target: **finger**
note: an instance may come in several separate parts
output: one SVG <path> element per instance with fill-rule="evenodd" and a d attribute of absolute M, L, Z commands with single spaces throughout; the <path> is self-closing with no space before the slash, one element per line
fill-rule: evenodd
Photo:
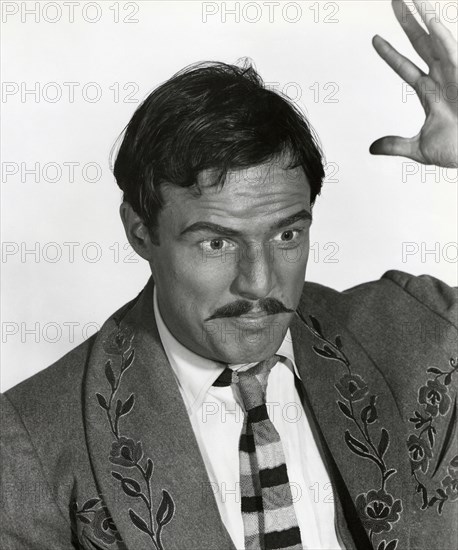
<path fill-rule="evenodd" d="M 445 58 L 452 61 L 456 64 L 457 63 L 458 49 L 458 44 L 450 30 L 443 25 L 439 21 L 433 20 L 431 24 L 431 37 L 435 40 L 437 45 L 440 47 L 442 55 L 440 57 L 445 54 Z"/>
<path fill-rule="evenodd" d="M 431 3 L 427 0 L 412 0 L 421 18 L 425 24 L 429 31 L 430 30 L 431 22 L 434 20 L 439 20 L 434 8 Z"/>
<path fill-rule="evenodd" d="M 428 34 L 418 22 L 407 4 L 400 0 L 392 0 L 392 5 L 396 18 L 404 30 L 414 48 L 424 61 L 428 63 L 435 57 L 432 49 L 432 45 Z"/>
<path fill-rule="evenodd" d="M 404 138 L 397 136 L 385 136 L 372 143 L 369 150 L 371 154 L 376 155 L 401 156 L 420 162 L 424 162 L 418 146 L 418 137 L 408 138 Z"/>
<path fill-rule="evenodd" d="M 451 32 L 440 20 L 439 16 L 435 11 L 434 6 L 427 0 L 413 0 L 414 3 L 421 17 L 431 34 L 437 38 L 441 47 L 448 56 L 453 59 L 457 56 L 457 43 Z"/>
<path fill-rule="evenodd" d="M 416 90 L 416 84 L 425 73 L 419 69 L 416 65 L 407 58 L 401 54 L 385 40 L 376 34 L 373 39 L 373 45 L 377 52 L 395 72 Z"/>

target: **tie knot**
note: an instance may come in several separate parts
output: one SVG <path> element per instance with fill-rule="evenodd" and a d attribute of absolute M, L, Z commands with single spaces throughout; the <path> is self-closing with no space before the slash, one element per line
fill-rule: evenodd
<path fill-rule="evenodd" d="M 267 359 L 242 372 L 238 371 L 233 371 L 228 366 L 218 378 L 213 385 L 218 386 L 227 386 L 235 383 L 238 385 L 243 402 L 246 410 L 250 410 L 265 403 L 265 396 L 268 378 L 271 370 L 280 358 L 277 354 Z"/>

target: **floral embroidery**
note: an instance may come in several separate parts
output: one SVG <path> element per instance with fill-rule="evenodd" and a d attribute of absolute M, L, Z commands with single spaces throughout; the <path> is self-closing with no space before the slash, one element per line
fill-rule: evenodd
<path fill-rule="evenodd" d="M 120 540 L 120 536 L 117 531 L 116 527 L 112 518 L 109 514 L 107 509 L 103 508 L 95 512 L 93 523 L 94 525 L 94 533 L 96 537 L 105 542 L 111 544 L 115 542 Z"/>
<path fill-rule="evenodd" d="M 430 462 L 434 455 L 434 449 L 437 430 L 437 423 L 441 417 L 446 417 L 451 412 L 452 404 L 449 387 L 453 377 L 458 372 L 458 359 L 451 358 L 449 362 L 451 369 L 443 371 L 435 367 L 428 367 L 427 372 L 436 376 L 427 380 L 425 384 L 418 391 L 417 403 L 422 406 L 424 410 L 414 410 L 414 416 L 408 420 L 415 425 L 415 430 L 419 430 L 418 434 L 408 435 L 407 446 L 411 465 L 412 475 L 416 482 L 416 492 L 421 494 L 422 500 L 421 510 L 425 510 L 437 505 L 437 512 L 441 514 L 446 501 L 452 502 L 458 500 L 458 455 L 451 460 L 447 469 L 447 475 L 441 481 L 442 487 L 436 487 L 434 496 L 429 497 L 425 474 L 428 472 Z M 455 402 L 449 428 L 452 424 L 456 411 L 456 403 Z M 419 479 L 421 471 L 425 479 Z M 447 429 L 446 438 L 450 435 Z M 447 448 L 447 440 L 443 446 Z"/>
<path fill-rule="evenodd" d="M 326 359 L 337 361 L 347 369 L 335 387 L 341 398 L 337 400 L 337 404 L 342 414 L 350 420 L 354 429 L 353 434 L 349 430 L 345 431 L 344 440 L 351 452 L 364 459 L 372 461 L 377 467 L 380 474 L 380 487 L 358 495 L 355 502 L 357 511 L 364 526 L 367 530 L 372 544 L 374 535 L 391 531 L 393 524 L 399 521 L 402 510 L 402 503 L 400 499 L 395 499 L 386 489 L 387 480 L 398 471 L 393 468 L 388 468 L 384 457 L 390 443 L 389 431 L 382 427 L 376 439 L 374 435 L 374 424 L 378 422 L 377 395 L 371 394 L 368 385 L 362 377 L 352 371 L 351 364 L 343 349 L 343 342 L 339 335 L 332 341 L 324 336 L 320 323 L 314 316 L 309 315 L 309 323 L 299 310 L 295 310 L 299 317 L 308 329 L 321 343 L 321 347 L 313 345 L 313 349 L 316 354 Z M 384 540 L 379 543 L 378 550 L 396 550 L 399 539 L 394 539 L 388 542 Z"/>
<path fill-rule="evenodd" d="M 426 472 L 428 468 L 429 461 L 432 456 L 432 452 L 429 447 L 427 441 L 413 434 L 409 436 L 407 444 L 411 462 L 413 470 L 420 469 L 424 472 Z"/>
<path fill-rule="evenodd" d="M 143 455 L 142 447 L 140 442 L 135 443 L 133 440 L 125 437 L 121 437 L 112 443 L 112 447 L 109 459 L 111 463 L 127 467 L 135 467 L 141 459 Z"/>
<path fill-rule="evenodd" d="M 359 375 L 351 374 L 345 374 L 335 386 L 343 398 L 347 400 L 355 402 L 361 400 L 367 395 L 368 391 L 368 386 L 364 381 Z"/>
<path fill-rule="evenodd" d="M 400 500 L 394 501 L 392 496 L 383 490 L 376 491 L 371 489 L 367 494 L 359 494 L 356 500 L 356 507 L 359 514 L 365 527 L 374 533 L 379 533 L 390 530 L 390 523 L 398 522 L 402 507 Z"/>
<path fill-rule="evenodd" d="M 111 545 L 122 541 L 121 537 L 108 510 L 102 502 L 101 498 L 91 498 L 85 502 L 83 506 L 79 508 L 76 500 L 73 505 L 74 507 L 75 515 L 82 524 L 90 526 L 92 533 L 96 540 L 107 545 Z M 98 547 L 91 540 L 90 542 L 84 532 L 79 534 L 79 540 L 83 547 L 92 550 Z"/>
<path fill-rule="evenodd" d="M 447 387 L 438 380 L 436 379 L 432 380 L 428 380 L 426 385 L 420 388 L 418 400 L 419 403 L 425 405 L 425 410 L 433 417 L 437 416 L 437 414 L 444 415 L 448 412 L 451 402 L 451 400 L 447 392 Z"/>
<path fill-rule="evenodd" d="M 127 325 L 120 329 L 113 331 L 104 342 L 103 347 L 105 352 L 109 355 L 122 355 L 130 349 L 134 333 L 131 327 Z"/>
<path fill-rule="evenodd" d="M 450 501 L 454 501 L 458 500 L 458 455 L 453 458 L 448 467 L 448 474 L 441 482 Z"/>
<path fill-rule="evenodd" d="M 127 325 L 114 330 L 103 343 L 103 348 L 107 355 L 119 357 L 120 363 L 116 369 L 113 362 L 114 358 L 107 359 L 105 366 L 105 376 L 110 387 L 110 394 L 108 399 L 100 393 L 96 394 L 99 406 L 105 411 L 110 428 L 114 438 L 110 452 L 109 461 L 114 465 L 128 469 L 140 478 L 128 477 L 118 471 L 111 471 L 112 476 L 119 481 L 125 494 L 142 502 L 146 506 L 148 518 L 146 520 L 129 507 L 129 517 L 135 527 L 149 536 L 156 550 L 163 550 L 163 544 L 161 538 L 163 529 L 172 519 L 175 513 L 175 503 L 167 490 L 162 490 L 162 498 L 156 513 L 154 515 L 152 480 L 154 464 L 151 458 L 145 456 L 141 441 L 136 441 L 120 433 L 119 424 L 122 418 L 131 412 L 135 404 L 135 395 L 131 394 L 124 402 L 117 397 L 122 379 L 126 372 L 134 363 L 135 351 L 132 346 L 134 332 L 131 327 Z M 100 526 L 94 525 L 94 533 L 99 539 L 103 531 L 108 539 L 112 535 L 110 530 L 114 525 L 110 517 L 105 517 Z"/>

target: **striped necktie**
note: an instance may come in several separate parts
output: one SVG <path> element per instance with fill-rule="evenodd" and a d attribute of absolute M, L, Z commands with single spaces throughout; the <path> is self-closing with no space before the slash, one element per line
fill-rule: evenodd
<path fill-rule="evenodd" d="M 213 385 L 218 386 L 238 385 L 246 413 L 239 444 L 241 507 L 245 538 L 245 550 L 302 550 L 301 535 L 294 509 L 283 449 L 279 435 L 268 415 L 265 396 L 269 373 L 278 360 L 278 355 L 261 362 L 246 371 L 236 372 L 227 367 Z"/>

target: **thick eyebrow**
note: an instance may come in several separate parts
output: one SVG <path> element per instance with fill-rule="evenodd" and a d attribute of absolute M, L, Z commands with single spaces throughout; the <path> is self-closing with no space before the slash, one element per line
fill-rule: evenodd
<path fill-rule="evenodd" d="M 286 227 L 295 223 L 299 221 L 307 220 L 312 221 L 312 215 L 308 210 L 303 209 L 295 214 L 282 219 L 275 223 L 272 227 L 272 229 L 280 229 Z"/>
<path fill-rule="evenodd" d="M 241 232 L 237 230 L 223 226 L 222 225 L 210 222 L 199 221 L 191 225 L 180 232 L 180 236 L 185 234 L 198 232 L 207 231 L 233 237 L 240 236 Z M 299 221 L 308 220 L 312 221 L 312 216 L 310 212 L 304 209 L 297 213 L 277 221 L 270 229 L 280 229 L 291 225 Z"/>

